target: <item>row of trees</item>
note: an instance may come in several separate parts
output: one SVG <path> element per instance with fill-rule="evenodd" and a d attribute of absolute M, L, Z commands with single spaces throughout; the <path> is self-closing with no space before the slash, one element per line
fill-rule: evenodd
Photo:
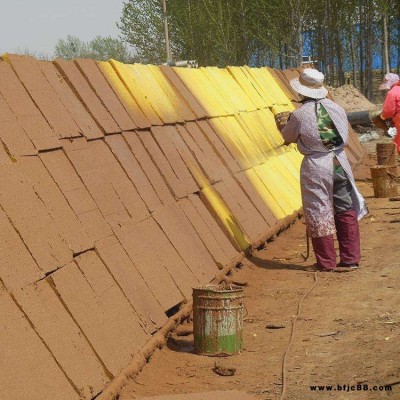
<path fill-rule="evenodd" d="M 350 73 L 353 85 L 360 88 L 368 97 L 372 97 L 373 70 L 380 69 L 382 73 L 388 71 L 390 66 L 398 72 L 400 68 L 400 9 L 399 0 L 166 0 L 170 43 L 175 60 L 196 59 L 200 65 L 249 65 L 260 66 L 267 65 L 282 69 L 300 66 L 305 52 L 318 62 L 318 67 L 326 74 L 329 85 L 345 84 L 346 76 Z M 119 23 L 122 39 L 134 47 L 138 61 L 148 63 L 161 63 L 166 61 L 162 0 L 126 0 Z"/>

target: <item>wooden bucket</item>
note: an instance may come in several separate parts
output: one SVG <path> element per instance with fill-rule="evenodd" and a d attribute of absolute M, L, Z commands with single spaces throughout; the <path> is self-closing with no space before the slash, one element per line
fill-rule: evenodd
<path fill-rule="evenodd" d="M 374 192 L 374 197 L 379 198 L 386 198 L 398 196 L 397 183 L 397 166 L 378 165 L 370 168 Z"/>
<path fill-rule="evenodd" d="M 377 164 L 380 165 L 396 165 L 396 153 L 395 148 L 396 150 L 395 144 L 392 142 L 382 142 L 376 144 Z"/>

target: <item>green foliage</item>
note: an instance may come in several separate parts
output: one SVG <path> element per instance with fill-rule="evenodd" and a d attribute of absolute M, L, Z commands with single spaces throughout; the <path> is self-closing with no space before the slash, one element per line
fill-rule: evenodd
<path fill-rule="evenodd" d="M 59 39 L 55 48 L 55 56 L 59 58 L 69 59 L 82 58 L 89 58 L 101 61 L 105 61 L 111 59 L 111 58 L 122 62 L 132 62 L 133 56 L 129 51 L 126 44 L 122 40 L 113 38 L 109 36 L 107 37 L 96 36 L 96 38 L 89 42 L 85 42 L 74 36 L 69 35 L 64 39 Z"/>

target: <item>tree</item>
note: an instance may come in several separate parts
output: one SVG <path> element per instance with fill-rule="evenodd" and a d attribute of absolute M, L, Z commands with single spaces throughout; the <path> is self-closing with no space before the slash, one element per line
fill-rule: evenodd
<path fill-rule="evenodd" d="M 85 42 L 74 36 L 69 35 L 64 39 L 59 39 L 55 48 L 55 56 L 61 58 L 67 59 L 84 58 L 89 58 L 101 61 L 105 61 L 110 59 L 114 59 L 123 62 L 132 62 L 133 56 L 129 51 L 126 44 L 122 40 L 113 38 L 109 36 L 107 37 L 96 36 L 92 41 Z"/>

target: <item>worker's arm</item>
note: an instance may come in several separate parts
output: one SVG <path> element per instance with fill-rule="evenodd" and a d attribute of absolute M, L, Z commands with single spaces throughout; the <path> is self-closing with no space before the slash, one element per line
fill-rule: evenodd
<path fill-rule="evenodd" d="M 394 92 L 393 91 L 389 91 L 386 96 L 383 106 L 381 117 L 384 120 L 393 118 L 395 114 L 396 108 L 396 97 Z"/>

